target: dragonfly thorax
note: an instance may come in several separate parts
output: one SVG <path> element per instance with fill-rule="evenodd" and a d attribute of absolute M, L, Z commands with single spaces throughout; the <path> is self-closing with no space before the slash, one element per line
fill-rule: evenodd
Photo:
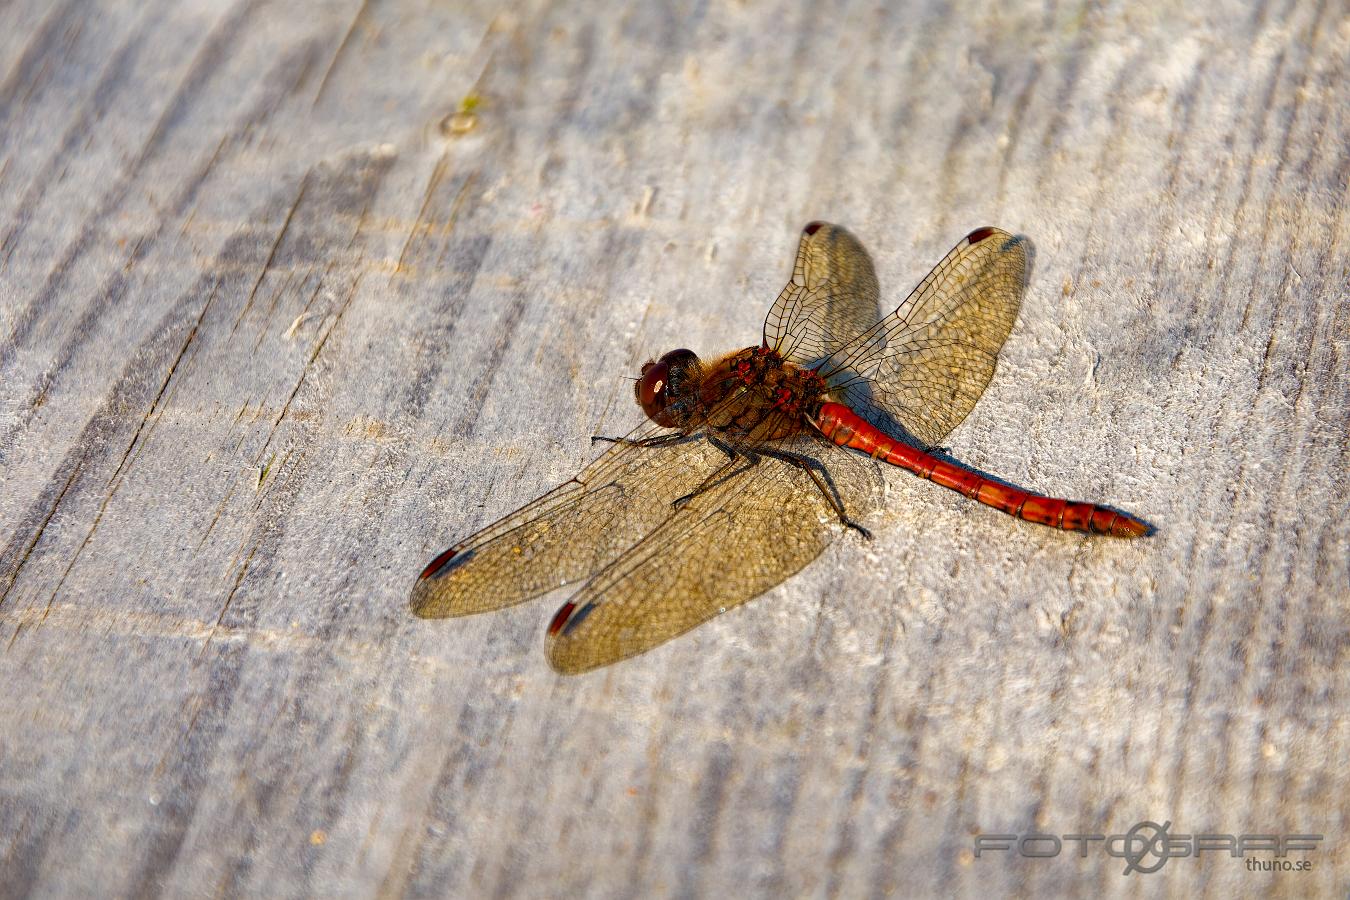
<path fill-rule="evenodd" d="M 825 384 L 816 373 L 784 361 L 778 353 L 764 346 L 742 349 L 705 364 L 687 351 L 676 351 L 645 368 L 638 387 L 638 398 L 650 417 L 659 424 L 690 430 L 703 428 L 730 442 L 783 439 L 800 431 L 825 397 Z"/>

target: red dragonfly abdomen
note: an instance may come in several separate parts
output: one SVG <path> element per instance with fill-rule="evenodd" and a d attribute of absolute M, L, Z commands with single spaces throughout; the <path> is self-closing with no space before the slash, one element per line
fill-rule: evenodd
<path fill-rule="evenodd" d="M 836 444 L 858 450 L 910 471 L 935 483 L 1021 519 L 1066 530 L 1086 531 L 1122 537 L 1136 537 L 1148 534 L 1149 526 L 1127 514 L 1093 504 L 1053 498 L 988 480 L 976 473 L 954 465 L 888 436 L 860 417 L 845 405 L 827 401 L 822 405 L 815 423 L 824 436 Z"/>

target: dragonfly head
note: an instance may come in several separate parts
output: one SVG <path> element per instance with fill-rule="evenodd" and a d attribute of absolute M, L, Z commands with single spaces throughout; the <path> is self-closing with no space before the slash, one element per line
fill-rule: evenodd
<path fill-rule="evenodd" d="M 646 415 L 657 424 L 671 428 L 681 428 L 689 422 L 698 403 L 703 371 L 702 363 L 691 350 L 679 349 L 664 354 L 659 360 L 645 362 L 635 386 L 636 399 Z"/>

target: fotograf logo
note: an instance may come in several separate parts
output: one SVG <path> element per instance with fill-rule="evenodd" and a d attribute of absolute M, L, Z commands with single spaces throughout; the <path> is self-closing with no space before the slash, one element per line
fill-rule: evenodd
<path fill-rule="evenodd" d="M 974 839 L 974 856 L 978 858 L 991 851 L 1014 852 L 1024 857 L 1047 858 L 1060 856 L 1066 843 L 1077 844 L 1078 856 L 1086 858 L 1090 848 L 1098 844 L 1108 855 L 1125 861 L 1124 876 L 1136 872 L 1147 874 L 1158 871 L 1171 859 L 1223 852 L 1234 858 L 1242 858 L 1251 854 L 1268 853 L 1281 861 L 1292 852 L 1304 853 L 1316 850 L 1325 836 L 1318 834 L 1232 834 L 1228 833 L 1174 834 L 1170 832 L 1171 819 L 1159 824 L 1151 820 L 1142 820 L 1123 833 L 1112 834 L 1080 833 L 1055 835 L 1047 833 L 1009 834 L 977 834 Z M 1313 863 L 1305 859 L 1285 860 L 1280 866 L 1268 863 L 1247 866 L 1253 870 L 1310 871 Z"/>

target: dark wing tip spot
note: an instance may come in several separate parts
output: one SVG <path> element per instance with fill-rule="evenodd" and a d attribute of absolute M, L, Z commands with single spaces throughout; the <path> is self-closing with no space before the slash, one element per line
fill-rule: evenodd
<path fill-rule="evenodd" d="M 420 574 L 419 580 L 443 576 L 465 564 L 475 555 L 475 551 L 471 550 L 460 551 L 458 547 L 452 547 L 435 558 Z"/>
<path fill-rule="evenodd" d="M 426 579 L 433 576 L 451 560 L 455 555 L 457 549 L 453 547 L 438 555 L 421 573 L 418 579 Z"/>
<path fill-rule="evenodd" d="M 567 601 L 556 612 L 548 627 L 548 633 L 550 636 L 555 635 L 561 630 L 575 608 L 575 604 L 571 601 Z"/>
<path fill-rule="evenodd" d="M 811 221 L 803 229 L 803 233 L 809 236 L 814 234 L 823 227 L 826 223 L 819 221 Z"/>
<path fill-rule="evenodd" d="M 995 232 L 994 228 L 986 226 L 976 229 L 968 234 L 966 240 L 972 245 L 979 243 L 987 238 Z"/>

